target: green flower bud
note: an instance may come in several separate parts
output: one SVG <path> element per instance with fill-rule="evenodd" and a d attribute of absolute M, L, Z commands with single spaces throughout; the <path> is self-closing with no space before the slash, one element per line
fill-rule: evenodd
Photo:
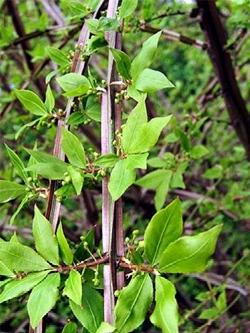
<path fill-rule="evenodd" d="M 98 279 L 93 279 L 94 281 L 93 280 L 94 286 L 98 286 L 100 284 L 100 280 Z"/>
<path fill-rule="evenodd" d="M 84 241 L 83 244 L 83 246 L 86 250 L 88 247 L 88 242 Z"/>

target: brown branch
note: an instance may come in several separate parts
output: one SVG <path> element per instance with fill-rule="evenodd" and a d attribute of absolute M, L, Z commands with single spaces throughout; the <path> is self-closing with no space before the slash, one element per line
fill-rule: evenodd
<path fill-rule="evenodd" d="M 55 268 L 55 271 L 57 271 L 61 273 L 68 272 L 73 269 L 77 270 L 81 270 L 87 268 L 94 268 L 102 264 L 105 264 L 109 262 L 110 258 L 109 254 L 105 254 L 101 257 L 95 258 L 89 258 L 79 263 L 71 265 L 62 265 Z M 127 258 L 122 257 L 118 257 L 116 263 L 117 268 L 122 268 L 131 272 L 143 272 L 150 273 L 155 275 L 159 275 L 159 272 L 153 267 L 149 265 L 145 264 L 140 264 L 138 265 L 131 262 L 126 259 Z"/>
<path fill-rule="evenodd" d="M 122 198 L 119 198 L 115 203 L 114 209 L 113 238 L 113 245 L 114 261 L 119 257 L 124 257 L 125 253 L 124 244 L 123 218 L 123 205 Z M 114 128 L 116 133 L 121 131 L 122 119 L 122 102 L 114 104 L 114 124 L 115 124 Z M 124 286 L 124 280 L 125 282 L 124 272 L 118 270 L 115 272 L 116 278 L 116 289 L 121 290 Z M 122 49 L 122 44 L 121 33 L 117 33 L 116 36 L 115 49 Z M 113 94 L 120 92 L 121 88 L 120 86 L 115 86 L 114 89 Z M 118 80 L 118 74 L 113 70 L 113 81 Z"/>
<path fill-rule="evenodd" d="M 222 23 L 214 0 L 209 1 L 197 0 L 197 4 L 200 11 L 200 24 L 206 35 L 209 44 L 208 51 L 209 55 L 214 67 L 222 89 L 222 92 L 232 125 L 245 149 L 248 159 L 250 159 L 250 117 L 238 86 L 232 62 L 229 51 L 226 49 L 227 41 L 227 33 Z"/>
<path fill-rule="evenodd" d="M 8 9 L 9 15 L 11 16 L 15 30 L 17 34 L 20 38 L 24 37 L 26 35 L 22 21 L 17 8 L 15 0 L 9 0 L 5 2 Z M 34 68 L 34 64 L 32 63 L 32 59 L 29 53 L 28 54 L 28 50 L 30 50 L 30 46 L 26 40 L 22 40 L 20 44 L 22 44 L 21 45 L 26 62 L 29 69 L 31 72 Z"/>
<path fill-rule="evenodd" d="M 9 0 L 5 2 L 8 9 L 9 15 L 11 16 L 14 27 L 17 34 L 20 38 L 24 37 L 26 35 L 23 23 L 19 14 L 15 0 Z M 30 48 L 28 41 L 24 40 L 22 40 L 20 44 L 22 48 L 24 56 L 27 66 L 31 73 L 34 69 L 34 64 L 32 63 L 32 59 L 29 53 L 27 52 L 31 49 Z M 41 94 L 44 94 L 45 88 L 45 86 L 43 82 L 39 79 L 37 79 L 36 82 L 37 85 Z"/>
<path fill-rule="evenodd" d="M 206 50 L 207 48 L 207 43 L 204 42 L 200 40 L 191 38 L 187 36 L 181 34 L 177 32 L 165 29 L 163 29 L 162 32 L 162 36 L 166 39 L 172 41 L 176 41 L 189 45 L 193 46 L 200 49 Z M 140 29 L 143 31 L 151 33 L 156 33 L 162 30 L 157 28 L 156 28 L 146 23 L 141 23 L 140 25 Z"/>
<path fill-rule="evenodd" d="M 210 77 L 205 85 L 205 89 L 202 90 L 202 91 L 197 98 L 198 102 L 201 106 L 203 110 L 205 108 L 207 103 L 211 100 L 211 96 L 216 97 L 218 96 L 217 91 L 217 86 L 219 82 L 217 77 L 211 76 L 213 77 Z M 233 42 L 228 45 L 227 44 L 226 50 L 233 50 L 233 54 L 236 56 L 238 55 L 241 49 L 245 42 L 249 37 L 250 33 L 244 29 L 241 29 L 236 35 Z M 245 64 L 241 64 L 235 69 L 240 69 Z"/>
<path fill-rule="evenodd" d="M 85 260 L 82 262 L 72 265 L 58 266 L 60 267 L 55 268 L 55 270 L 61 273 L 70 271 L 71 269 L 79 270 L 87 268 L 94 268 L 98 266 L 99 265 L 104 264 L 109 262 L 109 256 L 106 254 L 99 258 L 95 258 L 95 259 L 92 258 Z"/>
<path fill-rule="evenodd" d="M 236 281 L 231 278 L 220 275 L 217 274 L 212 272 L 207 272 L 209 273 L 201 273 L 203 274 L 194 273 L 189 275 L 200 280 L 206 282 L 210 283 L 214 285 L 220 286 L 223 284 L 225 284 L 226 288 L 229 289 L 237 291 L 244 296 L 248 296 L 249 292 L 249 291 L 247 288 L 245 289 Z"/>
<path fill-rule="evenodd" d="M 28 33 L 27 33 L 23 36 L 17 38 L 10 42 L 11 43 L 7 45 L 3 47 L 2 46 L 2 50 L 6 50 L 14 46 L 16 46 L 24 42 L 24 41 L 28 41 L 35 38 L 42 36 L 46 34 L 49 35 L 49 36 L 55 34 L 53 33 L 67 28 L 72 28 L 69 33 L 71 34 L 71 31 L 75 29 L 79 30 L 81 29 L 77 27 L 80 25 L 76 24 L 72 24 L 72 25 L 60 27 L 58 26 L 52 26 L 47 28 L 47 29 L 40 31 L 35 31 Z"/>
<path fill-rule="evenodd" d="M 173 12 L 169 11 L 165 12 L 167 13 L 163 13 L 161 14 L 146 20 L 147 23 L 156 20 L 172 16 L 185 15 L 186 13 L 186 12 L 178 10 Z"/>
<path fill-rule="evenodd" d="M 129 262 L 124 258 L 121 258 L 119 262 L 118 261 L 118 266 L 122 268 L 127 269 L 131 271 L 135 271 L 142 272 L 150 273 L 156 275 L 160 275 L 156 269 L 151 266 L 145 264 L 141 264 L 137 265 Z"/>

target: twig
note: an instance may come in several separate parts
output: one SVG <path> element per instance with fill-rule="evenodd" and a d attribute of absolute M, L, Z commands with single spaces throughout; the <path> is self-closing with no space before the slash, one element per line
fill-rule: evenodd
<path fill-rule="evenodd" d="M 68 272 L 73 269 L 77 270 L 81 270 L 87 268 L 94 268 L 102 264 L 107 264 L 110 260 L 110 255 L 106 253 L 107 254 L 104 254 L 100 257 L 92 258 L 92 257 L 85 260 L 76 264 L 70 265 L 59 266 L 55 268 L 55 271 L 57 271 L 61 273 Z M 135 264 L 127 260 L 126 258 L 122 257 L 117 257 L 116 264 L 117 268 L 125 268 L 123 269 L 128 270 L 131 272 L 143 272 L 150 273 L 155 275 L 159 275 L 160 273 L 153 267 L 149 265 L 145 264 Z"/>
<path fill-rule="evenodd" d="M 202 90 L 202 91 L 197 98 L 198 103 L 201 105 L 202 109 L 204 109 L 208 101 L 212 99 L 209 96 L 217 97 L 217 90 L 215 89 L 219 82 L 217 77 L 210 77 L 205 85 L 205 89 Z M 234 51 L 234 55 L 237 56 L 245 42 L 249 37 L 250 32 L 248 32 L 244 29 L 242 29 L 235 37 L 233 42 L 228 45 L 225 49 L 228 50 L 232 50 Z M 238 65 L 235 71 L 245 65 L 243 64 Z"/>
<path fill-rule="evenodd" d="M 160 275 L 160 274 L 157 270 L 152 267 L 148 265 L 144 264 L 137 265 L 129 262 L 124 258 L 121 258 L 119 262 L 118 263 L 119 267 L 126 269 L 129 269 L 130 271 L 134 271 L 150 273 L 156 275 Z"/>
<path fill-rule="evenodd" d="M 186 13 L 186 12 L 178 10 L 174 12 L 167 11 L 166 13 L 163 13 L 159 15 L 146 20 L 147 23 L 156 20 L 172 16 L 183 15 L 187 14 Z"/>
<path fill-rule="evenodd" d="M 17 35 L 21 38 L 25 36 L 26 34 L 18 11 L 17 8 L 15 0 L 7 0 L 6 3 L 9 13 L 10 17 L 11 16 Z M 33 65 L 31 56 L 30 55 L 27 51 L 31 49 L 30 48 L 28 43 L 26 40 L 22 40 L 21 43 L 21 45 L 26 62 L 27 66 L 31 72 L 34 68 L 34 65 Z"/>
<path fill-rule="evenodd" d="M 201 274 L 191 274 L 192 277 L 197 278 L 197 279 L 202 281 L 209 282 L 214 285 L 221 286 L 223 283 L 227 289 L 238 291 L 241 295 L 246 296 L 249 294 L 248 290 L 243 288 L 241 285 L 234 280 L 230 278 L 224 277 L 224 276 L 213 273 L 205 273 Z"/>
<path fill-rule="evenodd" d="M 176 41 L 189 45 L 193 46 L 200 49 L 206 50 L 207 48 L 207 43 L 204 42 L 200 40 L 191 38 L 187 36 L 181 34 L 177 32 L 165 29 L 163 29 L 162 32 L 163 37 L 165 37 L 165 39 L 172 41 Z M 161 30 L 161 29 L 156 28 L 144 22 L 140 24 L 140 29 L 143 31 L 151 33 L 155 33 Z"/>
<path fill-rule="evenodd" d="M 5 2 L 8 9 L 10 15 L 12 19 L 15 30 L 18 36 L 21 38 L 25 36 L 25 31 L 21 18 L 17 9 L 16 3 L 15 0 L 9 0 Z M 27 52 L 31 49 L 30 48 L 28 41 L 24 40 L 20 43 L 22 48 L 24 56 L 27 66 L 31 73 L 34 69 L 34 64 L 32 63 L 32 59 L 29 53 Z M 36 82 L 41 94 L 44 94 L 45 87 L 42 81 L 38 79 L 37 78 Z"/>
<path fill-rule="evenodd" d="M 45 10 L 48 14 L 58 25 L 59 26 L 63 26 L 65 23 L 64 17 L 63 16 L 59 8 L 58 8 L 53 0 L 40 0 Z"/>

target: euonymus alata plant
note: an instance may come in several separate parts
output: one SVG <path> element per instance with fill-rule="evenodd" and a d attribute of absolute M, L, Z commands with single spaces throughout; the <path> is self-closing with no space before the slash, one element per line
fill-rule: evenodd
<path fill-rule="evenodd" d="M 70 308 L 79 322 L 67 324 L 62 332 L 77 332 L 77 327 L 81 325 L 90 333 L 119 332 L 132 332 L 140 326 L 148 314 L 151 322 L 163 332 L 170 333 L 178 332 L 178 309 L 175 297 L 176 291 L 169 274 L 184 274 L 204 271 L 215 248 L 221 225 L 195 235 L 183 236 L 183 226 L 181 204 L 178 198 L 165 206 L 168 188 L 182 187 L 183 182 L 182 175 L 188 165 L 188 160 L 206 154 L 206 150 L 202 145 L 188 150 L 183 159 L 179 160 L 171 153 L 148 159 L 150 153 L 158 141 L 162 132 L 174 128 L 175 121 L 171 115 L 148 119 L 146 100 L 148 95 L 174 86 L 163 73 L 152 68 L 161 32 L 156 33 L 146 40 L 137 56 L 133 60 L 117 46 L 112 37 L 119 34 L 123 20 L 134 12 L 138 1 L 124 0 L 119 9 L 115 1 L 109 1 L 107 17 L 87 19 L 84 27 L 92 34 L 84 42 L 77 45 L 72 57 L 68 57 L 58 48 L 48 48 L 48 55 L 58 65 L 58 69 L 47 76 L 47 88 L 44 101 L 32 90 L 16 90 L 15 95 L 25 110 L 34 115 L 32 122 L 25 124 L 16 134 L 16 138 L 20 137 L 28 127 L 36 127 L 38 131 L 44 127 L 58 126 L 53 155 L 42 151 L 38 142 L 32 143 L 33 149 L 24 148 L 26 159 L 22 159 L 6 144 L 6 149 L 16 175 L 15 181 L 0 180 L 0 203 L 17 200 L 19 204 L 9 223 L 18 223 L 18 214 L 29 202 L 34 208 L 32 227 L 34 243 L 29 246 L 22 244 L 14 233 L 10 241 L 0 240 L 0 266 L 1 284 L 0 303 L 28 294 L 27 307 L 31 328 L 36 329 L 45 315 L 62 299 L 68 299 Z M 84 188 L 99 188 L 102 181 L 102 189 L 103 217 L 109 224 L 107 231 L 103 221 L 103 245 L 94 246 L 93 232 L 88 232 L 75 249 L 65 237 L 62 223 L 58 221 L 61 206 L 68 198 L 79 196 Z M 126 241 L 127 248 L 120 254 L 111 246 L 113 239 L 114 209 L 127 189 L 134 184 L 156 191 L 155 204 L 157 211 L 148 224 L 140 240 L 135 229 Z M 101 122 L 102 153 L 87 150 L 76 129 L 89 122 L 98 127 Z M 107 80 L 102 80 L 89 70 L 83 75 L 79 69 L 91 56 L 106 51 L 109 59 Z M 67 100 L 66 111 L 57 108 L 55 96 L 50 83 L 54 76 Z M 113 112 L 117 118 L 116 107 L 122 105 L 126 100 L 132 109 L 115 128 L 110 118 Z M 129 278 L 126 285 L 112 281 L 112 266 L 117 276 L 125 271 Z M 158 170 L 140 176 L 148 165 Z M 46 202 L 48 208 L 44 214 L 39 206 L 43 207 Z M 118 80 L 110 74 L 116 68 Z M 108 297 L 107 290 L 112 292 Z"/>

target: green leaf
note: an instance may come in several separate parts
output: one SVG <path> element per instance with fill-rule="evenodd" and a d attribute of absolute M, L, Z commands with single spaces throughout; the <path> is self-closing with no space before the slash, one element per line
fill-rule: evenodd
<path fill-rule="evenodd" d="M 107 42 L 105 38 L 104 39 L 104 34 L 98 34 L 97 36 L 93 36 L 88 40 L 86 50 L 86 55 L 90 56 L 92 54 L 107 46 Z"/>
<path fill-rule="evenodd" d="M 183 131 L 179 129 L 178 128 L 175 132 L 175 136 L 176 134 L 179 138 L 181 142 L 182 147 L 186 152 L 190 152 L 190 151 L 192 147 L 190 140 L 187 134 Z"/>
<path fill-rule="evenodd" d="M 207 170 L 206 171 L 203 175 L 204 178 L 209 179 L 218 179 L 222 177 L 223 173 L 223 169 L 221 165 L 215 165 L 215 166 Z"/>
<path fill-rule="evenodd" d="M 109 17 L 101 16 L 99 20 L 99 30 L 104 32 L 109 31 L 117 31 L 119 29 L 120 25 L 120 23 L 118 19 Z"/>
<path fill-rule="evenodd" d="M 118 72 L 124 79 L 129 80 L 131 79 L 130 70 L 131 65 L 131 61 L 128 55 L 122 51 L 117 49 L 111 49 L 112 54 L 115 60 L 116 66 Z"/>
<path fill-rule="evenodd" d="M 153 168 L 162 168 L 166 167 L 166 161 L 161 157 L 152 157 L 154 158 L 150 158 L 147 162 L 148 165 Z"/>
<path fill-rule="evenodd" d="M 35 213 L 32 226 L 32 230 L 35 242 L 35 246 L 38 253 L 42 255 L 46 260 L 55 265 L 58 265 L 59 263 L 58 244 L 50 222 L 42 215 L 39 209 L 35 205 Z"/>
<path fill-rule="evenodd" d="M 0 263 L 0 276 L 15 277 L 15 275 L 1 260 Z"/>
<path fill-rule="evenodd" d="M 121 290 L 115 308 L 115 327 L 119 333 L 125 333 L 134 331 L 138 327 L 142 324 L 145 318 L 147 312 L 152 302 L 153 292 L 153 288 L 151 279 L 149 275 L 145 274 L 146 275 L 139 275 L 133 278 L 127 286 Z"/>
<path fill-rule="evenodd" d="M 145 100 L 143 99 L 141 100 L 140 100 L 136 106 L 131 112 L 128 117 L 127 121 L 123 129 L 122 134 L 121 142 L 123 150 L 128 153 L 130 151 L 130 147 L 133 143 L 134 138 L 143 125 L 147 122 L 147 113 L 146 109 Z"/>
<path fill-rule="evenodd" d="M 215 307 L 211 307 L 213 308 L 205 309 L 201 312 L 201 313 L 199 317 L 200 319 L 204 319 L 207 320 L 216 318 L 220 313 L 219 312 L 217 308 Z"/>
<path fill-rule="evenodd" d="M 58 290 L 60 283 L 60 273 L 51 273 L 41 282 L 33 289 L 29 297 L 27 304 L 27 308 L 30 320 L 30 323 L 33 329 L 37 327 L 42 318 L 53 308 L 57 300 L 58 296 Z"/>
<path fill-rule="evenodd" d="M 1 281 L 0 282 L 0 288 L 2 289 L 5 285 L 11 281 L 13 280 L 11 278 L 7 278 Z"/>
<path fill-rule="evenodd" d="M 105 168 L 114 167 L 114 166 L 119 159 L 120 158 L 116 155 L 112 153 L 108 154 L 105 154 L 98 157 L 94 162 L 95 165 L 100 167 Z"/>
<path fill-rule="evenodd" d="M 220 294 L 216 301 L 216 305 L 217 309 L 221 312 L 219 313 L 223 312 L 226 309 L 227 305 L 226 293 L 224 289 Z"/>
<path fill-rule="evenodd" d="M 9 221 L 10 226 L 11 225 L 14 224 L 15 220 L 17 216 L 23 208 L 28 201 L 29 203 L 29 199 L 30 201 L 32 197 L 29 191 L 23 198 L 13 214 L 12 215 Z"/>
<path fill-rule="evenodd" d="M 70 248 L 66 238 L 63 231 L 62 224 L 60 223 L 58 227 L 56 235 L 60 250 L 64 263 L 68 265 L 71 265 L 73 261 L 73 254 Z"/>
<path fill-rule="evenodd" d="M 122 159 L 124 160 L 119 160 L 116 164 L 111 173 L 109 182 L 108 187 L 113 200 L 115 201 L 122 196 L 122 195 L 126 190 L 126 189 L 134 183 L 136 176 L 135 170 L 127 167 L 127 163 L 126 159 Z"/>
<path fill-rule="evenodd" d="M 54 70 L 48 73 L 45 78 L 45 83 L 48 84 L 51 80 L 52 78 L 56 76 L 59 72 L 59 69 L 55 69 L 57 70 Z"/>
<path fill-rule="evenodd" d="M 99 20 L 97 19 L 86 19 L 86 21 L 89 31 L 93 34 L 98 35 L 99 31 Z"/>
<path fill-rule="evenodd" d="M 66 173 L 68 164 L 64 162 L 58 158 L 54 156 L 41 151 L 35 150 L 26 149 L 26 150 L 38 163 L 53 164 L 57 164 L 58 168 L 62 168 L 64 167 Z"/>
<path fill-rule="evenodd" d="M 29 167 L 25 169 L 32 172 L 35 172 L 43 177 L 47 179 L 54 180 L 60 180 L 65 178 L 65 172 L 67 172 L 67 168 L 65 171 L 65 168 L 60 165 L 59 167 L 58 163 L 36 163 L 36 164 L 29 166 Z"/>
<path fill-rule="evenodd" d="M 209 152 L 209 150 L 203 145 L 198 145 L 194 147 L 193 147 L 190 152 L 190 156 L 194 159 L 199 159 L 208 154 Z"/>
<path fill-rule="evenodd" d="M 13 242 L 18 244 L 19 242 L 18 238 L 16 234 L 16 232 L 14 232 L 14 233 L 11 237 L 9 241 L 10 243 L 14 243 Z"/>
<path fill-rule="evenodd" d="M 17 272 L 25 272 L 25 273 L 50 269 L 52 267 L 44 259 L 33 250 L 27 246 L 21 244 L 17 242 L 0 242 L 0 260 L 11 270 Z"/>
<path fill-rule="evenodd" d="M 60 2 L 60 6 L 63 10 L 63 11 L 71 21 L 73 19 L 79 21 L 80 18 L 83 18 L 89 14 L 89 11 L 93 12 L 92 11 L 97 1 L 95 0 L 88 1 L 90 0 L 88 0 L 83 2 L 79 0 L 70 0 L 72 1 L 65 0 L 61 0 Z"/>
<path fill-rule="evenodd" d="M 134 85 L 132 84 L 127 87 L 127 95 L 133 99 L 138 102 L 143 99 L 145 100 L 145 99 L 147 95 L 146 93 L 141 92 L 137 90 L 136 89 Z"/>
<path fill-rule="evenodd" d="M 40 282 L 48 275 L 49 271 L 44 271 L 46 272 L 31 273 L 21 279 L 17 279 L 13 280 L 13 279 L 5 285 L 4 290 L 1 292 L 0 297 L 0 303 L 2 303 L 6 301 L 22 295 L 26 293 L 34 287 Z"/>
<path fill-rule="evenodd" d="M 168 179 L 169 175 L 169 170 L 164 170 L 164 169 L 162 170 L 156 170 L 147 174 L 138 180 L 137 179 L 136 184 L 142 187 L 149 189 L 157 189 L 162 183 L 167 176 Z"/>
<path fill-rule="evenodd" d="M 58 82 L 61 88 L 66 92 L 65 95 L 66 96 L 70 97 L 79 96 L 86 94 L 91 86 L 89 81 L 85 76 L 75 73 L 68 73 L 70 74 L 65 74 L 65 75 L 58 78 L 57 79 Z"/>
<path fill-rule="evenodd" d="M 143 153 L 141 154 L 129 154 L 126 159 L 127 163 L 127 168 L 130 169 L 140 168 L 141 169 L 146 169 L 147 167 L 147 158 L 149 154 L 147 153 Z"/>
<path fill-rule="evenodd" d="M 70 125 L 78 126 L 79 125 L 83 123 L 86 119 L 83 113 L 81 112 L 73 112 L 69 117 L 67 120 L 67 124 Z"/>
<path fill-rule="evenodd" d="M 47 179 L 64 179 L 65 177 L 65 173 L 67 173 L 68 164 L 56 157 L 43 152 L 40 152 L 36 150 L 30 150 L 26 149 L 29 154 L 39 163 L 31 165 L 25 170 L 32 171 L 33 171 Z"/>
<path fill-rule="evenodd" d="M 47 110 L 46 107 L 38 95 L 37 96 L 34 92 L 27 90 L 15 90 L 15 94 L 18 99 L 21 103 L 27 110 L 33 114 L 42 116 L 47 114 Z"/>
<path fill-rule="evenodd" d="M 188 163 L 189 162 L 185 161 L 181 163 L 180 163 L 177 168 L 175 172 L 173 172 L 173 175 L 171 181 L 171 188 L 185 188 L 185 184 L 183 180 L 183 174 L 187 168 L 188 167 Z"/>
<path fill-rule="evenodd" d="M 165 170 L 166 172 L 165 178 L 163 179 L 161 184 L 157 187 L 156 192 L 154 199 L 154 203 L 157 211 L 161 209 L 164 206 L 167 194 L 168 194 L 169 187 L 171 180 L 173 174 L 171 170 Z"/>
<path fill-rule="evenodd" d="M 0 180 L 0 203 L 2 203 L 7 202 L 27 193 L 26 188 L 26 186 L 22 185 L 12 182 L 8 181 Z"/>
<path fill-rule="evenodd" d="M 71 164 L 75 166 L 80 168 L 84 168 L 86 167 L 86 163 L 85 152 L 83 147 L 79 139 L 72 133 L 65 129 L 63 129 L 62 134 L 62 148 L 68 159 Z"/>
<path fill-rule="evenodd" d="M 47 86 L 46 94 L 45 105 L 47 109 L 48 112 L 51 113 L 55 105 L 55 99 L 52 91 L 50 87 L 50 85 Z"/>
<path fill-rule="evenodd" d="M 28 176 L 26 170 L 25 172 L 25 167 L 22 161 L 16 153 L 6 144 L 5 145 L 5 146 L 7 150 L 9 157 L 13 166 L 14 166 L 15 170 L 20 177 L 22 178 L 25 183 L 27 183 L 27 180 Z"/>
<path fill-rule="evenodd" d="M 144 236 L 145 251 L 145 255 L 147 259 L 150 263 L 154 265 L 159 262 L 159 260 L 163 252 L 170 243 L 174 241 L 181 236 L 183 230 L 183 226 L 181 206 L 179 199 L 176 199 L 170 203 L 167 207 L 159 211 L 153 216 L 146 229 Z"/>
<path fill-rule="evenodd" d="M 172 117 L 173 116 L 168 116 L 166 117 L 158 117 L 154 118 L 147 123 L 143 124 L 135 133 L 133 137 L 133 140 L 127 151 L 129 153 L 141 153 L 149 151 L 152 147 L 154 147 L 158 140 L 162 130 L 168 124 Z"/>
<path fill-rule="evenodd" d="M 84 179 L 83 173 L 75 168 L 71 166 L 68 167 L 68 172 L 71 178 L 72 183 L 75 189 L 77 195 L 81 195 L 80 194 L 82 190 Z"/>
<path fill-rule="evenodd" d="M 80 306 L 81 306 L 82 300 L 82 280 L 81 275 L 78 271 L 74 270 L 71 270 L 68 278 L 65 282 L 65 286 L 63 290 L 63 295 L 65 295 L 76 304 Z"/>
<path fill-rule="evenodd" d="M 106 322 L 102 322 L 97 331 L 95 332 L 98 333 L 111 333 L 115 331 L 115 327 L 114 327 L 108 323 Z"/>
<path fill-rule="evenodd" d="M 138 4 L 138 0 L 123 0 L 121 6 L 119 10 L 119 15 L 121 19 L 123 19 L 131 15 L 135 10 Z"/>
<path fill-rule="evenodd" d="M 85 109 L 85 113 L 90 119 L 95 121 L 97 122 L 101 122 L 101 110 L 100 101 L 95 97 L 98 97 L 94 95 L 90 95 L 87 99 Z"/>
<path fill-rule="evenodd" d="M 17 140 L 21 135 L 28 127 L 32 127 L 36 124 L 40 122 L 41 118 L 44 118 L 42 117 L 40 118 L 38 118 L 30 122 L 25 124 L 26 125 L 21 126 L 15 134 L 15 140 Z"/>
<path fill-rule="evenodd" d="M 37 163 L 37 161 L 38 160 L 34 159 L 34 157 L 30 155 L 29 158 L 27 166 L 28 167 Z M 35 172 L 30 172 L 31 178 L 34 180 L 38 179 L 37 178 L 37 173 Z M 37 144 L 35 141 L 34 150 L 37 148 Z"/>
<path fill-rule="evenodd" d="M 67 324 L 66 324 L 63 329 L 62 333 L 77 333 L 77 325 L 75 323 L 71 322 Z"/>
<path fill-rule="evenodd" d="M 171 243 L 161 255 L 159 264 L 160 272 L 173 273 L 185 273 L 202 272 L 206 268 L 207 262 L 210 256 L 214 253 L 218 236 L 222 228 L 222 225 L 218 225 L 205 232 L 200 233 L 194 236 L 186 236 L 182 237 Z"/>
<path fill-rule="evenodd" d="M 72 184 L 70 183 L 66 183 L 66 184 L 62 186 L 58 189 L 57 189 L 55 193 L 58 200 L 61 200 L 70 198 L 75 196 L 75 190 Z"/>
<path fill-rule="evenodd" d="M 70 300 L 70 306 L 73 312 L 76 317 L 85 328 L 91 333 L 96 333 L 96 332 L 103 320 L 103 299 L 101 295 L 97 291 L 91 287 L 89 285 L 85 284 L 83 290 L 82 305 L 81 307 Z"/>
<path fill-rule="evenodd" d="M 168 80 L 168 79 L 164 74 L 158 71 L 147 68 L 141 72 L 136 81 L 135 85 L 136 89 L 145 92 L 149 93 L 153 93 L 159 90 L 166 88 L 171 88 L 175 86 Z"/>
<path fill-rule="evenodd" d="M 97 37 L 103 36 L 103 34 L 101 33 L 108 31 L 117 31 L 120 25 L 120 23 L 117 19 L 113 18 L 109 18 L 102 16 L 101 15 L 100 19 L 90 19 L 86 20 L 88 27 L 91 33 L 95 35 L 99 35 Z"/>
<path fill-rule="evenodd" d="M 175 297 L 176 291 L 174 285 L 168 280 L 160 276 L 156 276 L 155 283 L 156 292 L 155 293 L 155 297 L 156 305 L 153 313 L 150 318 L 150 321 L 156 326 L 160 328 L 163 333 L 178 333 L 178 310 L 177 303 Z"/>
<path fill-rule="evenodd" d="M 70 64 L 68 59 L 66 55 L 61 50 L 54 47 L 47 47 L 47 49 L 48 55 L 51 60 L 57 64 L 62 67 L 66 67 Z"/>
<path fill-rule="evenodd" d="M 158 42 L 161 35 L 161 32 L 159 32 L 153 35 L 143 43 L 142 49 L 132 62 L 131 67 L 131 71 L 130 71 L 134 82 L 135 81 L 136 81 L 140 73 L 146 68 L 150 67 L 151 63 L 152 63 L 158 46 Z"/>

